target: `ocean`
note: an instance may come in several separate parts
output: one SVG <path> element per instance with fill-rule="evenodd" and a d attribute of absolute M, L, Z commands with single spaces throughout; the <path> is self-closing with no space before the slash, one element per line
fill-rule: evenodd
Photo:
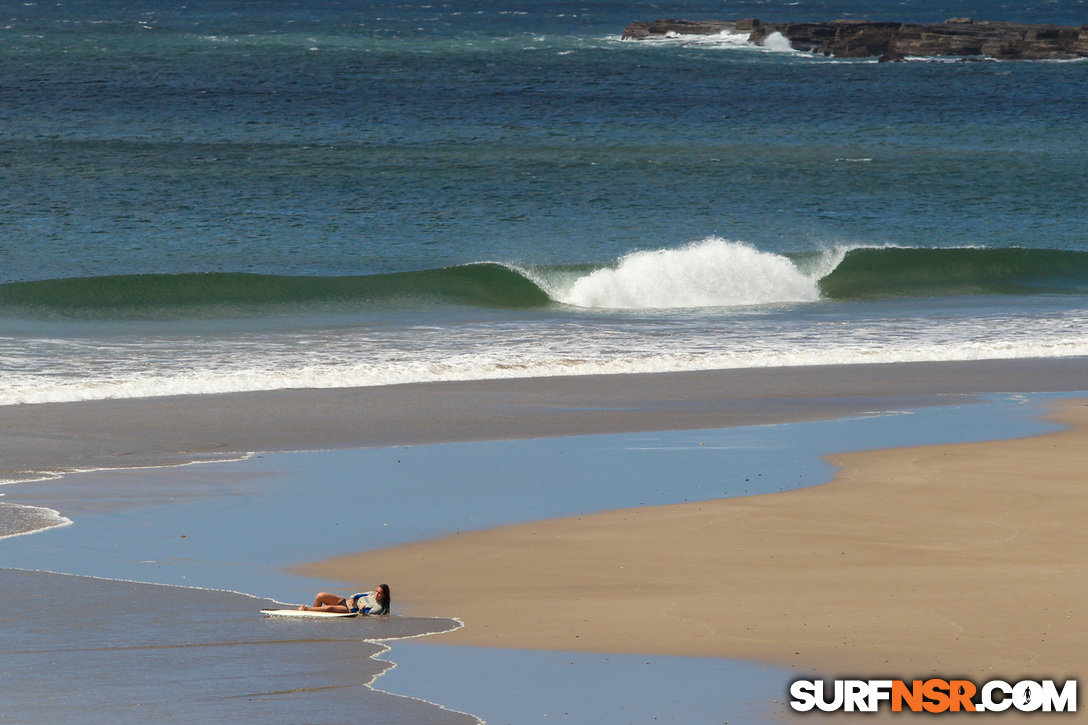
<path fill-rule="evenodd" d="M 1088 122 L 1088 62 L 905 62 L 839 60 L 748 45 L 743 36 L 621 41 L 627 22 L 668 17 L 821 21 L 840 17 L 939 22 L 952 16 L 1079 25 L 1088 19 L 1088 3 L 878 2 L 615 3 L 541 2 L 89 2 L 11 4 L 0 11 L 0 175 L 0 404 L 257 390 L 382 385 L 421 381 L 903 361 L 1088 355 Z"/>

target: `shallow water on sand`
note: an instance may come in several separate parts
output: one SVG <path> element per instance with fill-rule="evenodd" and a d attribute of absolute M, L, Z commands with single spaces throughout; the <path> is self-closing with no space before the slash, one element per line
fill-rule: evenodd
<path fill-rule="evenodd" d="M 683 725 L 763 725 L 788 718 L 786 683 L 802 673 L 730 659 L 508 650 L 448 646 L 419 640 L 398 643 L 389 656 L 399 666 L 382 679 L 383 690 L 401 693 L 421 693 L 454 709 L 472 712 L 490 723 L 546 724 L 558 721 L 589 723 L 679 723 Z M 649 616 L 645 626 L 653 627 L 653 616 Z"/>
<path fill-rule="evenodd" d="M 5 636 L 0 652 L 0 723 L 63 721 L 91 723 L 201 723 L 223 719 L 239 722 L 349 722 L 365 711 L 367 722 L 473 723 L 477 720 L 421 702 L 373 691 L 366 685 L 391 665 L 379 658 L 388 648 L 374 639 L 391 639 L 426 628 L 438 632 L 455 624 L 451 621 L 392 618 L 300 623 L 258 617 L 257 610 L 272 603 L 240 594 L 5 569 L 0 569 L 0 624 Z"/>
<path fill-rule="evenodd" d="M 833 470 L 821 457 L 831 452 L 1009 437 L 1044 432 L 1054 426 L 1034 418 L 1047 396 L 1007 396 L 981 405 L 963 404 L 788 425 L 502 441 L 260 455 L 250 460 L 167 468 L 74 474 L 60 480 L 6 486 L 8 502 L 50 507 L 77 522 L 39 535 L 10 538 L 0 546 L 0 565 L 130 580 L 247 592 L 298 603 L 330 584 L 290 575 L 280 568 L 358 551 L 517 522 L 617 508 L 666 504 L 774 492 L 827 482 Z"/>

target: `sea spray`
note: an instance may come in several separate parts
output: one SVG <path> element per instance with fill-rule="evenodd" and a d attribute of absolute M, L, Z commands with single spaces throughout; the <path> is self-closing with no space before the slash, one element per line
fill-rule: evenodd
<path fill-rule="evenodd" d="M 770 34 L 760 43 L 764 47 L 774 51 L 785 52 L 793 52 L 794 50 L 790 41 L 781 33 L 776 31 Z"/>
<path fill-rule="evenodd" d="M 815 280 L 801 272 L 795 264 L 784 256 L 758 250 L 749 245 L 717 238 L 709 238 L 700 242 L 677 249 L 636 252 L 621 258 L 616 266 L 597 270 L 579 279 L 567 290 L 558 295 L 559 302 L 579 307 L 613 309 L 664 309 L 743 306 L 816 301 L 821 296 Z"/>

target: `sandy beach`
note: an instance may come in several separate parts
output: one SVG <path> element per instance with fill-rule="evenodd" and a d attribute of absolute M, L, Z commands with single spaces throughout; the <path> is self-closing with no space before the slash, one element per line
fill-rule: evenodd
<path fill-rule="evenodd" d="M 1083 624 L 1088 588 L 1082 552 L 1088 550 L 1088 536 L 1082 526 L 1088 507 L 1083 471 L 1088 470 L 1088 402 L 1075 400 L 1060 404 L 1052 415 L 1069 430 L 1020 440 L 907 448 L 831 456 L 839 473 L 831 484 L 765 496 L 617 511 L 517 525 L 345 557 L 302 568 L 304 573 L 352 581 L 373 570 L 397 571 L 401 596 L 414 613 L 449 614 L 449 591 L 472 592 L 463 630 L 441 637 L 451 643 L 480 646 L 739 657 L 831 673 L 918 675 L 967 674 L 973 678 L 1074 677 L 1084 668 L 1088 639 Z"/>
<path fill-rule="evenodd" d="M 428 643 L 525 650 L 741 659 L 824 676 L 968 676 L 973 679 L 1077 676 L 1084 659 L 1084 517 L 1088 503 L 1080 481 L 1087 462 L 1088 404 L 1068 398 L 1052 415 L 1069 430 L 1016 440 L 945 444 L 830 455 L 839 475 L 825 485 L 748 497 L 610 510 L 474 530 L 295 567 L 294 573 L 346 586 L 369 585 L 375 572 L 394 586 L 399 616 L 458 617 L 465 628 L 425 639 Z M 426 445 L 411 453 L 403 445 L 464 441 L 475 450 L 489 441 L 645 431 L 689 431 L 806 421 L 942 406 L 972 407 L 977 395 L 1082 391 L 1088 388 L 1083 359 L 845 367 L 486 382 L 4 407 L 5 469 L 8 478 L 33 478 L 54 470 L 127 468 L 229 459 L 256 452 L 400 447 L 390 467 L 422 466 Z M 114 550 L 109 511 L 152 505 L 131 533 L 151 531 L 150 546 L 137 538 L 119 544 L 124 572 L 168 561 L 180 573 L 196 573 L 202 562 L 242 573 L 223 537 L 237 514 L 229 502 L 287 464 L 273 459 L 264 470 L 254 461 L 215 467 L 87 474 L 10 487 L 9 500 L 48 506 L 77 517 L 76 526 L 7 543 L 8 553 L 69 540 L 81 551 Z M 282 566 L 323 557 L 311 543 L 277 563 Z M 223 517 L 183 513 L 189 500 L 206 499 Z M 139 656 L 111 655 L 116 672 L 139 667 Z M 947 423 L 931 439 L 957 441 L 965 432 Z M 14 667 L 36 655 L 30 643 L 9 653 Z M 43 701 L 42 712 L 79 711 L 80 704 Z M 333 470 L 319 462 L 299 491 Z M 314 496 L 341 500 L 325 479 Z M 60 578 L 53 585 L 70 593 L 85 585 Z M 77 575 L 87 564 L 58 549 Z M 216 712 L 218 694 L 210 695 L 203 711 Z M 238 543 L 255 538 L 243 526 Z M 973 438 L 989 437 L 984 421 Z M 140 574 L 104 574 L 139 581 Z M 265 682 L 242 685 L 264 693 Z M 167 520 L 166 537 L 152 527 Z M 154 640 L 154 626 L 139 635 Z"/>

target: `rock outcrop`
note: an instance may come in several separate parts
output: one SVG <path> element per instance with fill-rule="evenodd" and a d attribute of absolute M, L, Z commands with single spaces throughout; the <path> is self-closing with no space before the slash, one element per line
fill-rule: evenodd
<path fill-rule="evenodd" d="M 877 57 L 883 60 L 899 60 L 909 57 L 988 57 L 1012 60 L 1065 60 L 1088 57 L 1088 25 L 1068 26 L 979 21 L 968 18 L 952 18 L 941 24 L 929 24 L 844 20 L 816 23 L 765 23 L 758 20 L 712 21 L 663 20 L 631 23 L 624 31 L 623 38 L 636 40 L 673 35 L 710 35 L 722 33 L 749 33 L 749 41 L 760 45 L 776 32 L 785 37 L 794 49 L 843 58 Z"/>
<path fill-rule="evenodd" d="M 662 37 L 670 35 L 714 35 L 723 32 L 742 32 L 743 29 L 738 28 L 736 22 L 726 21 L 699 21 L 662 19 L 651 22 L 631 22 L 623 32 L 623 39 L 640 40 L 655 37 Z"/>

